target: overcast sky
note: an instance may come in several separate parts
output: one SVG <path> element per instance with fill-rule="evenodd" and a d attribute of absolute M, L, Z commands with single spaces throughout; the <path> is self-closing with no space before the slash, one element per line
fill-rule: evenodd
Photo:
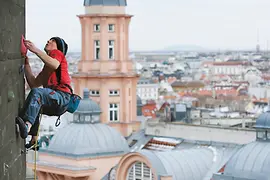
<path fill-rule="evenodd" d="M 270 40 L 270 0 L 127 0 L 127 13 L 134 15 L 131 22 L 130 33 L 130 50 L 155 50 L 170 46 L 179 45 L 195 45 L 211 49 L 236 49 L 255 48 L 257 41 L 257 32 L 259 29 L 259 40 L 262 49 L 266 49 L 267 44 L 267 40 Z M 39 46 L 45 44 L 46 40 L 53 36 L 61 36 L 69 43 L 70 50 L 77 51 L 81 49 L 81 26 L 76 15 L 84 14 L 83 0 L 26 0 L 26 38 L 31 40 Z"/>

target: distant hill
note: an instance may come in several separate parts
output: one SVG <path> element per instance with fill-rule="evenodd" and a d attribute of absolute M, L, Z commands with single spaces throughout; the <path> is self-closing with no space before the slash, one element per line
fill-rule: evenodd
<path fill-rule="evenodd" d="M 204 48 L 196 45 L 175 45 L 167 47 L 166 47 L 162 50 L 169 51 L 204 51 L 208 50 Z"/>

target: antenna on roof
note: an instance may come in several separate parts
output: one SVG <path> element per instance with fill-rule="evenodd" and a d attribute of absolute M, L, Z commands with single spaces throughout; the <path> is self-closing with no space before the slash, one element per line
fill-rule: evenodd
<path fill-rule="evenodd" d="M 257 40 L 256 51 L 257 53 L 260 52 L 259 38 L 259 29 L 257 29 Z"/>
<path fill-rule="evenodd" d="M 269 40 L 267 40 L 266 55 L 268 55 L 268 50 L 269 44 Z"/>

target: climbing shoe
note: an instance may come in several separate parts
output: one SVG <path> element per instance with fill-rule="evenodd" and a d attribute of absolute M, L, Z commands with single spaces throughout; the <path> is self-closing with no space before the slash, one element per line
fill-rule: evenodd
<path fill-rule="evenodd" d="M 28 126 L 20 117 L 16 117 L 16 124 L 18 124 L 21 138 L 24 139 L 26 139 L 28 135 Z"/>
<path fill-rule="evenodd" d="M 34 143 L 31 141 L 25 145 L 25 147 L 28 151 L 29 150 L 39 151 L 39 143 L 38 141 L 36 145 L 35 141 Z"/>

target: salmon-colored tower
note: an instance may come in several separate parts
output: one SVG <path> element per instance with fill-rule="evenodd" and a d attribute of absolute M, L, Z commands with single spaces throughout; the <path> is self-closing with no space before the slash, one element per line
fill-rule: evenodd
<path fill-rule="evenodd" d="M 139 127 L 141 123 L 136 120 L 137 115 L 136 114 L 136 88 L 138 76 L 133 68 L 134 67 L 132 62 L 129 58 L 129 25 L 132 16 L 125 13 L 126 5 L 126 0 L 84 0 L 85 14 L 77 16 L 79 17 L 82 29 L 82 48 L 81 59 L 78 64 L 78 73 L 76 73 L 72 76 L 75 90 L 76 93 L 82 95 L 84 87 L 90 89 L 90 98 L 95 101 L 100 105 L 102 111 L 101 118 L 101 122 L 109 125 L 119 130 L 124 136 L 128 136 L 132 131 L 136 131 Z"/>

